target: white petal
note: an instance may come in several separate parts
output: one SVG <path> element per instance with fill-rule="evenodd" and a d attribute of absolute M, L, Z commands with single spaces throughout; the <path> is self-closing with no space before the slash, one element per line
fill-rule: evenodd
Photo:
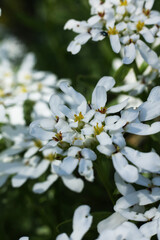
<path fill-rule="evenodd" d="M 61 233 L 63 234 L 58 235 L 56 239 L 57 240 L 70 240 L 70 239 L 65 233 Z"/>
<path fill-rule="evenodd" d="M 151 102 L 160 101 L 160 86 L 156 86 L 158 87 L 154 87 L 151 91 L 148 97 L 147 101 Z"/>
<path fill-rule="evenodd" d="M 117 187 L 119 192 L 123 195 L 124 195 L 124 196 L 129 194 L 135 191 L 135 189 L 131 184 L 125 183 L 123 179 L 121 178 L 117 172 L 115 172 L 114 180 L 115 180 L 116 187 Z"/>
<path fill-rule="evenodd" d="M 159 59 L 156 53 L 147 46 L 143 41 L 139 40 L 138 39 L 137 44 L 138 48 L 142 57 L 143 57 L 146 62 L 154 68 L 157 69 L 157 66 L 159 69 Z"/>
<path fill-rule="evenodd" d="M 29 237 L 22 237 L 18 240 L 29 240 Z"/>
<path fill-rule="evenodd" d="M 158 223 L 157 220 L 151 220 L 153 221 L 144 224 L 140 227 L 140 231 L 147 237 L 150 239 L 150 238 L 156 234 L 157 234 Z"/>
<path fill-rule="evenodd" d="M 112 142 L 119 146 L 121 149 L 126 145 L 126 142 L 124 137 L 122 133 L 116 133 L 112 135 Z"/>
<path fill-rule="evenodd" d="M 107 113 L 109 114 L 114 113 L 116 113 L 120 111 L 127 106 L 128 102 L 128 99 L 126 99 L 126 100 L 119 104 L 112 106 L 107 109 Z"/>
<path fill-rule="evenodd" d="M 25 152 L 24 157 L 26 158 L 30 158 L 31 157 L 38 152 L 38 148 L 35 146 L 34 146 L 30 148 Z"/>
<path fill-rule="evenodd" d="M 65 186 L 69 188 L 71 190 L 79 193 L 83 190 L 84 186 L 84 185 L 83 181 L 79 178 L 77 178 L 72 175 L 68 176 L 64 176 L 63 175 L 62 180 Z"/>
<path fill-rule="evenodd" d="M 83 149 L 82 149 L 81 153 L 84 158 L 90 160 L 94 161 L 95 159 L 96 161 L 97 157 L 95 153 L 95 152 L 90 149 L 86 148 L 85 148 Z"/>
<path fill-rule="evenodd" d="M 155 118 L 160 116 L 160 106 L 159 101 L 152 102 L 148 102 L 148 101 L 140 105 L 139 109 L 140 111 L 140 120 L 142 121 L 146 121 L 151 120 Z"/>
<path fill-rule="evenodd" d="M 35 184 L 33 187 L 33 192 L 38 193 L 36 194 L 41 194 L 48 190 L 48 189 L 58 178 L 58 176 L 56 175 L 52 175 L 54 174 L 48 176 L 46 181 L 39 183 Z"/>
<path fill-rule="evenodd" d="M 121 119 L 126 120 L 126 124 L 128 121 L 128 123 L 133 121 L 138 117 L 139 113 L 138 109 L 128 108 L 130 109 L 127 109 L 121 112 Z"/>
<path fill-rule="evenodd" d="M 145 41 L 149 43 L 153 43 L 155 40 L 151 32 L 148 28 L 144 27 L 140 32 L 145 40 Z"/>
<path fill-rule="evenodd" d="M 126 147 L 121 151 L 124 156 L 135 165 L 141 168 L 150 172 L 159 172 L 160 170 L 160 157 L 154 152 L 145 153 L 141 152 L 138 151 L 128 147 Z"/>
<path fill-rule="evenodd" d="M 112 143 L 112 141 L 110 137 L 107 133 L 103 132 L 101 134 L 97 135 L 97 140 L 99 141 L 100 145 L 111 145 Z"/>
<path fill-rule="evenodd" d="M 56 116 L 63 117 L 64 116 L 62 112 L 61 114 L 61 111 L 59 111 L 59 105 L 62 105 L 63 103 L 62 99 L 57 95 L 52 95 L 49 101 L 49 105 L 51 110 L 55 117 Z"/>
<path fill-rule="evenodd" d="M 62 174 L 67 175 L 65 174 L 69 175 L 75 170 L 78 164 L 78 159 L 77 159 L 73 157 L 67 157 L 63 159 L 63 161 L 60 166 L 60 175 L 64 175 Z"/>
<path fill-rule="evenodd" d="M 110 35 L 109 37 L 112 48 L 115 53 L 119 53 L 121 49 L 121 46 L 118 34 L 114 35 Z"/>
<path fill-rule="evenodd" d="M 80 175 L 85 177 L 85 179 L 92 182 L 94 180 L 93 165 L 92 161 L 81 158 L 83 159 L 80 160 L 79 167 L 78 171 Z"/>
<path fill-rule="evenodd" d="M 34 170 L 31 177 L 33 179 L 39 178 L 48 168 L 48 167 L 50 164 L 51 163 L 47 160 L 42 160 Z"/>
<path fill-rule="evenodd" d="M 91 34 L 87 33 L 82 33 L 78 35 L 75 39 L 75 41 L 82 45 L 83 45 L 91 38 Z"/>
<path fill-rule="evenodd" d="M 111 77 L 105 76 L 101 78 L 98 82 L 95 88 L 95 90 L 97 86 L 101 86 L 105 88 L 106 92 L 110 90 L 115 84 L 115 80 Z"/>
<path fill-rule="evenodd" d="M 23 175 L 18 174 L 13 177 L 12 178 L 11 182 L 13 187 L 17 188 L 20 187 L 27 181 L 28 177 L 29 176 Z"/>
<path fill-rule="evenodd" d="M 42 120 L 37 120 L 31 123 L 30 126 L 30 134 L 35 137 L 42 140 L 48 140 L 52 139 L 53 135 L 53 132 L 50 131 L 53 130 L 54 126 L 54 120 L 48 119 L 44 119 Z"/>
<path fill-rule="evenodd" d="M 56 237 L 56 240 L 70 240 L 70 238 L 66 235 L 68 234 L 63 233 L 59 235 Z"/>
<path fill-rule="evenodd" d="M 160 122 L 156 122 L 152 124 L 150 125 L 152 126 L 146 125 L 148 124 L 136 123 L 131 123 L 126 126 L 125 130 L 126 132 L 138 135 L 145 136 L 154 134 L 160 132 Z"/>
<path fill-rule="evenodd" d="M 104 220 L 99 223 L 97 227 L 99 233 L 103 232 L 105 230 L 110 229 L 114 229 L 127 220 L 125 219 L 127 218 L 125 218 L 121 215 L 118 213 L 113 213 L 113 214 Z"/>
<path fill-rule="evenodd" d="M 100 21 L 101 18 L 97 15 L 93 16 L 92 17 L 88 19 L 88 23 L 91 25 L 93 25 Z"/>
<path fill-rule="evenodd" d="M 125 159 L 121 153 L 115 153 L 117 154 L 113 154 L 112 157 L 113 164 L 116 170 L 122 178 L 126 181 L 131 183 L 135 182 L 138 178 L 138 170 L 133 166 L 128 164 L 127 160 Z"/>
<path fill-rule="evenodd" d="M 94 107 L 94 109 L 100 109 L 100 108 L 105 106 L 107 99 L 106 91 L 104 87 L 98 86 L 97 86 L 94 91 L 94 96 L 92 93 L 92 104 Z"/>
<path fill-rule="evenodd" d="M 97 148 L 98 151 L 103 154 L 107 156 L 111 156 L 113 152 L 114 153 L 116 150 L 114 146 L 115 145 L 108 145 L 102 146 L 104 145 L 98 145 Z"/>
<path fill-rule="evenodd" d="M 73 221 L 73 231 L 71 235 L 71 239 L 74 240 L 81 240 L 85 234 L 89 229 L 92 223 L 93 218 L 90 214 L 90 207 L 86 205 L 81 205 L 83 206 L 78 207 L 75 212 L 74 214 Z"/>
<path fill-rule="evenodd" d="M 67 51 L 72 53 L 74 55 L 78 53 L 81 49 L 81 45 L 75 41 L 73 41 L 68 45 L 67 50 Z"/>
<path fill-rule="evenodd" d="M 136 52 L 134 43 L 132 43 L 124 47 L 124 54 L 123 63 L 126 64 L 131 64 L 134 60 L 136 56 Z"/>

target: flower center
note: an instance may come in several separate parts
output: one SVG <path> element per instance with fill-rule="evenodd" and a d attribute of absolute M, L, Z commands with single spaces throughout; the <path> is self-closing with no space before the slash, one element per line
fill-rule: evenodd
<path fill-rule="evenodd" d="M 138 21 L 137 26 L 136 24 L 137 31 L 141 31 L 142 30 L 144 26 L 144 22 Z"/>
<path fill-rule="evenodd" d="M 84 115 L 83 117 L 82 112 L 80 112 L 79 115 L 74 114 L 74 121 L 76 122 L 80 122 L 83 118 L 84 120 Z"/>
<path fill-rule="evenodd" d="M 45 159 L 46 159 L 51 162 L 55 160 L 56 158 L 56 154 L 51 153 L 47 155 L 46 154 Z"/>
<path fill-rule="evenodd" d="M 58 141 L 56 142 L 62 141 L 62 133 L 60 132 L 54 135 L 56 136 L 52 138 L 54 139 L 52 140 Z"/>
<path fill-rule="evenodd" d="M 43 146 L 41 141 L 40 140 L 36 140 L 35 139 L 34 144 L 37 148 L 42 148 Z"/>
<path fill-rule="evenodd" d="M 98 125 L 98 122 L 95 127 L 94 125 L 94 134 L 97 135 L 99 135 L 102 131 L 103 133 L 104 126 L 103 125 L 101 126 Z"/>
<path fill-rule="evenodd" d="M 114 28 L 109 27 L 108 34 L 110 35 L 114 35 L 118 34 L 118 32 L 116 28 L 116 26 L 112 27 Z"/>
<path fill-rule="evenodd" d="M 105 114 L 107 110 L 107 108 L 106 107 L 102 107 L 99 109 L 95 111 L 102 113 L 103 114 Z"/>
<path fill-rule="evenodd" d="M 104 17 L 105 13 L 106 12 L 98 12 L 98 14 L 102 19 Z"/>
<path fill-rule="evenodd" d="M 27 88 L 23 85 L 21 87 L 21 92 L 26 93 L 27 92 Z"/>
<path fill-rule="evenodd" d="M 31 78 L 32 78 L 30 74 L 27 74 L 23 77 L 27 80 L 31 80 Z"/>
<path fill-rule="evenodd" d="M 120 0 L 120 6 L 127 6 L 128 4 L 127 0 Z"/>
<path fill-rule="evenodd" d="M 41 91 L 43 87 L 42 83 L 38 83 L 38 91 Z"/>
<path fill-rule="evenodd" d="M 0 89 L 0 97 L 4 97 L 5 95 L 5 93 L 3 89 Z"/>
<path fill-rule="evenodd" d="M 149 17 L 150 13 L 150 10 L 148 9 L 143 9 L 143 12 L 145 16 Z"/>

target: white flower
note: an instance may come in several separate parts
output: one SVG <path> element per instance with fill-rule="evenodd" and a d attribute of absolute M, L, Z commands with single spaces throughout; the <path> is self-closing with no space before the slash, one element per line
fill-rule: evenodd
<path fill-rule="evenodd" d="M 89 229 L 92 223 L 92 221 L 93 217 L 90 214 L 90 207 L 86 205 L 82 205 L 75 210 L 73 218 L 73 231 L 70 236 L 71 237 L 66 236 L 68 235 L 64 233 L 57 236 L 56 240 L 81 240 L 86 233 Z"/>
<path fill-rule="evenodd" d="M 96 156 L 96 155 L 92 150 L 85 148 L 82 149 L 78 147 L 72 147 L 68 149 L 68 156 L 65 158 L 63 160 L 60 166 L 60 172 L 65 175 L 69 175 L 75 170 L 77 166 L 79 166 L 78 169 L 79 174 L 83 176 L 89 181 L 93 181 L 94 179 L 93 166 L 92 161 L 95 161 L 97 157 Z"/>
<path fill-rule="evenodd" d="M 155 40 L 155 36 L 158 31 L 156 24 L 160 23 L 160 13 L 156 11 L 152 11 L 153 2 L 148 4 L 149 1 L 119 0 L 110 1 L 106 1 L 102 2 L 98 0 L 90 1 L 92 18 L 91 16 L 86 23 L 85 21 L 80 22 L 72 19 L 67 22 L 64 28 L 67 29 L 71 29 L 76 32 L 80 33 L 70 44 L 67 50 L 72 52 L 73 54 L 77 54 L 80 50 L 82 45 L 86 43 L 90 38 L 94 41 L 104 40 L 103 39 L 108 36 L 109 37 L 112 48 L 115 53 L 119 53 L 122 48 L 124 52 L 123 64 L 129 64 L 133 62 L 136 56 L 136 51 L 138 50 L 146 62 L 153 67 L 157 69 L 159 68 L 160 64 L 158 57 L 155 52 L 148 47 L 145 42 L 149 43 L 153 43 Z M 141 35 L 144 40 L 140 40 Z"/>
<path fill-rule="evenodd" d="M 145 237 L 137 227 L 136 225 L 130 222 L 127 222 L 127 219 L 122 216 L 118 213 L 113 213 L 112 215 L 98 224 L 98 231 L 100 235 L 99 236 L 97 240 L 104 240 L 108 239 L 121 240 L 125 239 L 128 240 L 136 239 L 143 240 L 148 240 L 148 238 L 145 238 Z"/>

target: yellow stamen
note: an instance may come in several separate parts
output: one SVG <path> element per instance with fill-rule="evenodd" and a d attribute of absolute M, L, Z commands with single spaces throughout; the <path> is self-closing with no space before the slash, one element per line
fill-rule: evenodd
<path fill-rule="evenodd" d="M 43 146 L 41 141 L 40 140 L 36 140 L 35 139 L 34 144 L 37 148 L 42 148 Z"/>
<path fill-rule="evenodd" d="M 21 91 L 21 92 L 26 93 L 27 92 L 27 88 L 23 85 L 22 84 Z"/>
<path fill-rule="evenodd" d="M 103 133 L 104 126 L 103 125 L 99 127 L 98 124 L 98 122 L 95 127 L 94 125 L 94 134 L 97 135 L 99 135 L 102 131 Z"/>
<path fill-rule="evenodd" d="M 144 26 L 144 22 L 138 21 L 137 25 L 136 26 L 138 32 L 142 30 Z"/>
<path fill-rule="evenodd" d="M 58 141 L 56 142 L 62 141 L 62 133 L 60 132 L 54 135 L 56 136 L 52 138 L 54 139 L 52 140 Z"/>
<path fill-rule="evenodd" d="M 4 90 L 0 89 L 0 97 L 4 97 L 5 95 L 5 94 Z"/>
<path fill-rule="evenodd" d="M 39 83 L 38 86 L 38 91 L 41 91 L 43 86 L 42 83 Z"/>
<path fill-rule="evenodd" d="M 23 77 L 27 80 L 31 80 L 32 76 L 29 74 L 27 74 Z"/>
<path fill-rule="evenodd" d="M 57 155 L 52 153 L 48 154 L 46 157 L 45 155 L 45 159 L 49 160 L 51 162 L 55 160 Z"/>
<path fill-rule="evenodd" d="M 127 6 L 128 4 L 127 0 L 120 0 L 120 6 Z"/>
<path fill-rule="evenodd" d="M 84 119 L 84 115 L 83 117 L 82 112 L 80 112 L 79 115 L 74 114 L 74 118 L 75 116 L 74 120 L 75 122 L 79 122 L 83 120 L 81 119 Z"/>
<path fill-rule="evenodd" d="M 10 77 L 11 75 L 11 73 L 10 72 L 6 72 L 4 75 L 4 77 Z"/>
<path fill-rule="evenodd" d="M 108 34 L 110 35 L 114 35 L 118 34 L 118 32 L 116 28 L 116 26 L 112 27 L 114 28 L 109 27 Z"/>

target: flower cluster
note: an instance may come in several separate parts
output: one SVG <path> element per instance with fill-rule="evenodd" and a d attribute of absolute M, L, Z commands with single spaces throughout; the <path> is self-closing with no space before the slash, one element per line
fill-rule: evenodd
<path fill-rule="evenodd" d="M 29 180 L 33 180 L 33 193 L 41 194 L 45 192 L 60 178 L 64 185 L 72 191 L 79 193 L 89 184 L 93 183 L 96 178 L 101 177 L 104 186 L 103 177 L 107 174 L 104 169 L 97 171 L 103 158 L 103 166 L 112 165 L 115 193 L 110 192 L 109 183 L 106 187 L 108 196 L 113 203 L 113 212 L 108 215 L 109 217 L 101 219 L 96 223 L 97 233 L 96 240 L 103 240 L 109 239 L 116 240 L 149 240 L 154 236 L 160 239 L 160 206 L 158 202 L 160 198 L 160 158 L 157 147 L 155 151 L 152 145 L 147 147 L 147 151 L 141 151 L 138 144 L 134 147 L 129 140 L 131 137 L 137 140 L 137 136 L 145 138 L 156 138 L 160 132 L 160 86 L 156 84 L 160 74 L 160 61 L 158 56 L 147 44 L 153 43 L 160 35 L 160 13 L 152 9 L 155 0 L 90 0 L 92 17 L 85 21 L 68 20 L 64 29 L 71 29 L 78 34 L 67 49 L 74 54 L 78 53 L 83 45 L 90 39 L 97 41 L 109 37 L 113 51 L 119 53 L 123 49 L 123 64 L 129 64 L 138 59 L 137 50 L 147 63 L 142 71 L 137 67 L 142 74 L 138 75 L 134 68 L 124 77 L 125 84 L 117 86 L 114 78 L 109 76 L 102 77 L 97 83 L 92 93 L 91 99 L 87 99 L 70 85 L 70 81 L 64 79 L 59 82 L 54 74 L 34 69 L 35 63 L 35 56 L 31 53 L 26 54 L 20 65 L 13 61 L 17 56 L 17 51 L 9 54 L 9 43 L 5 44 L 5 40 L 0 46 L 0 84 L 0 140 L 5 143 L 0 156 L 0 188 L 11 178 L 12 187 L 19 188 Z M 87 205 L 81 205 L 75 210 L 73 218 L 73 230 L 71 234 L 65 233 L 59 234 L 55 240 L 82 240 L 85 234 L 94 228 L 94 214 L 90 213 L 91 208 Z M 134 96 L 140 95 L 147 92 L 147 96 L 142 96 L 138 106 L 129 106 L 130 95 L 125 101 L 120 101 L 116 98 L 111 102 L 114 93 L 124 92 Z M 23 237 L 19 240 L 29 240 L 29 237 Z M 135 77 L 134 82 L 131 82 L 133 73 Z M 123 71 L 123 65 L 121 61 L 121 67 Z"/>
<path fill-rule="evenodd" d="M 71 19 L 65 25 L 64 29 L 74 30 L 73 31 L 78 34 L 74 39 L 69 45 L 67 50 L 73 54 L 77 54 L 80 50 L 82 45 L 84 45 L 90 38 L 94 41 L 100 41 L 106 38 L 109 38 L 112 48 L 115 53 L 119 53 L 122 49 L 123 55 L 123 64 L 129 64 L 133 62 L 136 56 L 136 50 L 138 50 L 146 62 L 153 67 L 157 69 L 160 65 L 160 62 L 157 55 L 147 44 L 153 43 L 158 36 L 159 38 L 160 14 L 158 11 L 152 10 L 153 5 L 155 1 L 141 0 L 143 1 L 135 0 L 90 0 L 89 2 L 91 6 L 91 17 L 86 21 L 79 21 Z"/>

